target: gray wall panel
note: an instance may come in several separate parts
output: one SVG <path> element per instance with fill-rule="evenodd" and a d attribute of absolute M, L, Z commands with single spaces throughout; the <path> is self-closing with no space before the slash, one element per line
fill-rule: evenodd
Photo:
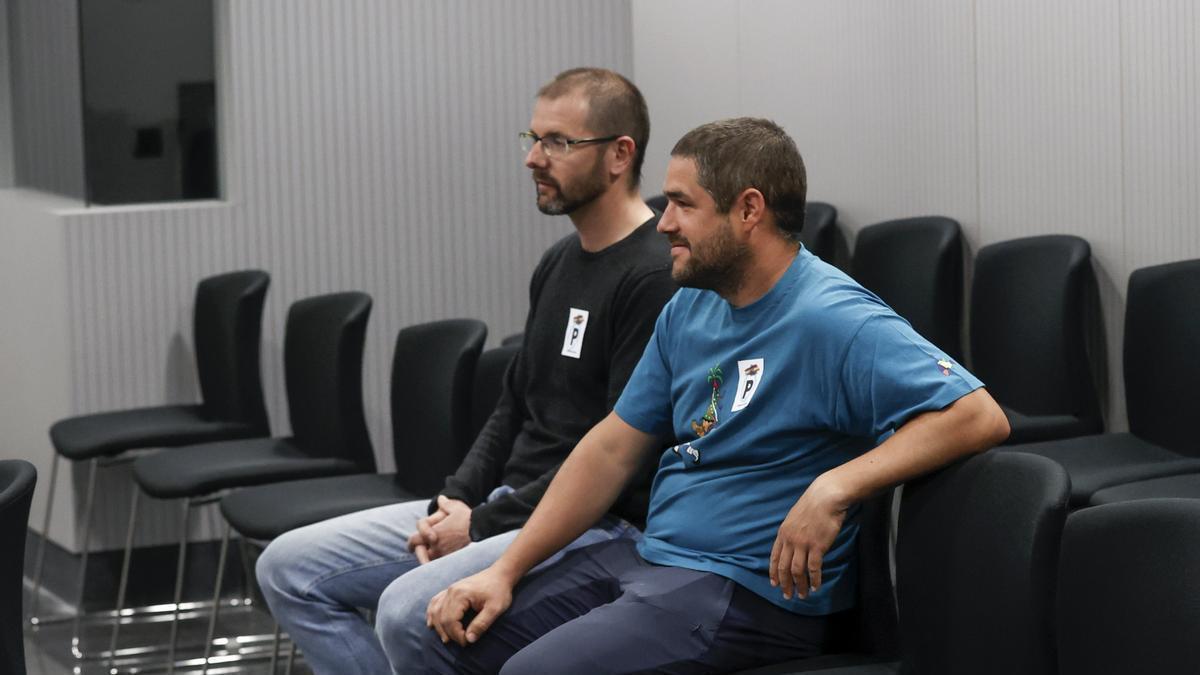
<path fill-rule="evenodd" d="M 79 68 L 78 19 L 75 0 L 8 0 L 8 14 L 12 86 L 15 175 L 17 185 L 80 198 L 84 195 L 81 89 Z"/>

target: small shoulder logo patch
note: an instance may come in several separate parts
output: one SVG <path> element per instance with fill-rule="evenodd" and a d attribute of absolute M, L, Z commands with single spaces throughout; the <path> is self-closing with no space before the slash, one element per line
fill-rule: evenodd
<path fill-rule="evenodd" d="M 937 361 L 937 365 L 942 369 L 942 374 L 945 376 L 949 376 L 953 367 L 953 363 L 944 357 L 943 359 Z"/>

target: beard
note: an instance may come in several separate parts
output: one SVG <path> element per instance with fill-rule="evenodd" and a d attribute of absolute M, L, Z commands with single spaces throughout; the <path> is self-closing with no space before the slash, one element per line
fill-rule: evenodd
<path fill-rule="evenodd" d="M 735 240 L 730 222 L 726 220 L 708 240 L 690 247 L 687 261 L 680 267 L 672 266 L 672 279 L 681 286 L 711 290 L 723 295 L 733 294 L 741 286 L 751 255 L 750 247 Z M 681 238 L 671 237 L 671 243 L 689 243 Z"/>
<path fill-rule="evenodd" d="M 592 202 L 603 194 L 609 187 L 603 164 L 603 156 L 599 155 L 588 173 L 574 181 L 565 185 L 545 173 L 534 172 L 534 178 L 552 186 L 553 192 L 543 197 L 540 194 L 537 198 L 537 207 L 541 213 L 548 215 L 566 215 Z"/>

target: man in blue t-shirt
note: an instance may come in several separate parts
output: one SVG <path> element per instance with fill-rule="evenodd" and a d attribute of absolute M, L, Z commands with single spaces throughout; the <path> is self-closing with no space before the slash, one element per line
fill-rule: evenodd
<path fill-rule="evenodd" d="M 663 309 L 643 356 L 611 414 L 589 431 L 562 466 L 520 535 L 491 567 L 452 586 L 432 599 L 425 616 L 432 630 L 424 650 L 409 661 L 433 672 L 555 672 L 726 671 L 821 653 L 831 616 L 853 605 L 857 504 L 868 496 L 1002 441 L 1009 431 L 1005 417 L 977 379 L 915 332 L 875 296 L 798 245 L 807 187 L 803 163 L 791 138 L 768 120 L 741 118 L 703 125 L 684 136 L 673 149 L 664 190 L 670 202 L 658 226 L 672 244 L 672 277 L 683 287 Z M 523 579 L 528 570 L 566 544 L 604 513 L 656 440 L 673 432 L 678 444 L 661 453 L 643 539 L 601 543 L 568 553 L 561 561 Z"/>

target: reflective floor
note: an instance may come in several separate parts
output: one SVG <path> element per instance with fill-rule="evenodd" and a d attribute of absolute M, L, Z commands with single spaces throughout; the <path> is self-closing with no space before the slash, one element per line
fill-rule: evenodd
<path fill-rule="evenodd" d="M 81 622 L 79 649 L 85 658 L 76 659 L 72 650 L 72 621 L 49 619 L 37 628 L 26 630 L 25 645 L 28 675 L 97 675 L 111 673 L 110 666 L 118 673 L 167 673 L 166 645 L 169 641 L 171 612 L 164 612 L 135 622 L 124 621 L 120 629 L 117 653 L 111 664 L 108 651 L 112 633 L 112 618 L 97 617 Z M 261 607 L 223 606 L 218 621 L 212 659 L 207 672 L 214 675 L 225 673 L 269 674 L 274 622 Z M 199 673 L 202 668 L 203 645 L 206 640 L 208 609 L 183 613 L 188 618 L 180 623 L 174 673 Z M 43 594 L 40 604 L 43 617 L 69 616 L 69 608 L 51 595 Z M 290 643 L 283 640 L 276 672 L 284 673 Z M 312 675 L 299 657 L 291 671 L 297 675 Z M 30 607 L 28 588 L 25 607 Z"/>

